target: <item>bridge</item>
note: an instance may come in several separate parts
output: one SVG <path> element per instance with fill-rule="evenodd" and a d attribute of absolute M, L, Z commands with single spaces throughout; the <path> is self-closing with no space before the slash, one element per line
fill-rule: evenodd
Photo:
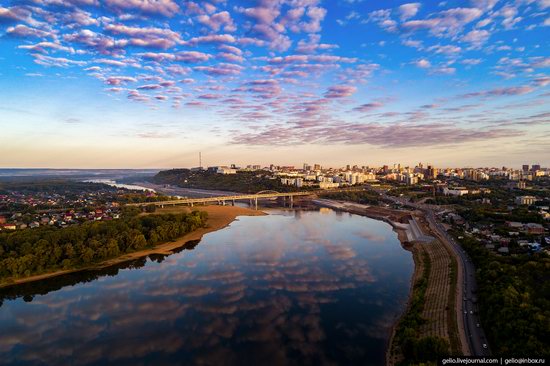
<path fill-rule="evenodd" d="M 166 206 L 187 205 L 192 207 L 196 204 L 200 204 L 215 203 L 219 205 L 226 205 L 226 202 L 230 202 L 234 205 L 235 201 L 240 200 L 249 200 L 251 205 L 253 204 L 257 210 L 258 204 L 258 200 L 262 199 L 285 198 L 283 199 L 289 198 L 291 207 L 293 204 L 293 198 L 297 196 L 309 196 L 314 195 L 318 192 L 292 192 L 282 193 L 275 191 L 261 191 L 255 194 L 239 194 L 213 197 L 191 198 L 185 198 L 174 200 L 152 202 L 132 203 L 125 206 L 133 206 L 140 207 L 154 205 L 162 208 Z"/>

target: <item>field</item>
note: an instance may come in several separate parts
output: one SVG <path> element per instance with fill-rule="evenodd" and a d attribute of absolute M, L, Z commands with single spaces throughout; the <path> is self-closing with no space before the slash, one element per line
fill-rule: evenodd
<path fill-rule="evenodd" d="M 407 353 L 416 355 L 418 362 L 422 356 L 416 354 L 414 343 L 418 345 L 422 340 L 436 340 L 439 345 L 447 346 L 450 354 L 462 354 L 458 334 L 455 304 L 456 298 L 457 267 L 455 259 L 443 243 L 437 239 L 429 243 L 414 242 L 405 246 L 412 252 L 415 263 L 415 272 L 412 283 L 413 287 L 409 302 L 407 311 L 402 317 L 391 340 L 386 364 L 393 365 L 407 365 L 412 363 L 405 357 Z M 420 215 L 414 214 L 415 218 L 425 234 L 432 234 L 425 219 Z M 432 356 L 436 354 L 435 347 Z"/>
<path fill-rule="evenodd" d="M 449 343 L 453 354 L 461 354 L 461 349 L 458 333 L 455 305 L 456 307 L 457 267 L 456 260 L 448 248 L 439 240 L 436 240 L 430 244 L 423 243 L 414 244 L 421 246 L 427 252 L 430 257 L 431 263 L 431 269 L 428 281 L 428 287 L 426 293 L 426 300 L 424 310 L 422 316 L 426 319 L 426 323 L 420 328 L 421 337 L 436 336 L 446 339 Z M 426 233 L 433 234 L 430 229 L 426 221 L 423 217 L 418 217 L 422 230 Z"/>

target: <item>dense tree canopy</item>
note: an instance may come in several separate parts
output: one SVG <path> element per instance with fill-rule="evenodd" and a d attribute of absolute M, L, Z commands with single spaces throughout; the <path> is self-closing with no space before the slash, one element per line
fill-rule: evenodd
<path fill-rule="evenodd" d="M 478 298 L 482 322 L 494 354 L 502 356 L 521 355 L 529 355 L 550 356 L 550 345 L 548 341 L 550 337 L 550 258 L 544 254 L 523 255 L 515 257 L 503 257 L 497 256 L 485 249 L 473 238 L 466 237 L 461 241 L 475 263 L 479 290 Z"/>
<path fill-rule="evenodd" d="M 173 240 L 206 224 L 206 213 L 197 211 L 187 214 L 137 215 L 135 211 L 127 211 L 122 219 L 103 222 L 88 222 L 81 225 L 67 227 L 62 229 L 53 227 L 42 227 L 35 229 L 0 234 L 0 279 L 22 277 L 62 269 L 78 268 L 126 253 L 146 248 L 162 242 Z"/>
<path fill-rule="evenodd" d="M 378 193 L 371 191 L 343 191 L 339 192 L 328 192 L 321 195 L 322 198 L 345 201 L 356 202 L 362 204 L 370 204 L 374 205 L 378 204 L 381 200 L 380 196 Z"/>

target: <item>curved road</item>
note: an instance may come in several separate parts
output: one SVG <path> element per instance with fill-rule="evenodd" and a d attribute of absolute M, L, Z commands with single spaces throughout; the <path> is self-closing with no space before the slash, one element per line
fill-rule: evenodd
<path fill-rule="evenodd" d="M 383 193 L 384 197 L 396 203 L 409 206 L 424 212 L 431 226 L 436 229 L 440 237 L 444 239 L 448 245 L 456 254 L 456 258 L 460 259 L 459 264 L 462 268 L 462 287 L 461 296 L 456 301 L 462 301 L 462 321 L 468 345 L 469 352 L 471 356 L 490 356 L 491 354 L 485 334 L 481 326 L 477 306 L 477 286 L 475 276 L 475 268 L 470 258 L 457 242 L 449 235 L 444 227 L 436 218 L 433 208 L 429 205 L 412 203 L 404 198 L 389 196 Z"/>

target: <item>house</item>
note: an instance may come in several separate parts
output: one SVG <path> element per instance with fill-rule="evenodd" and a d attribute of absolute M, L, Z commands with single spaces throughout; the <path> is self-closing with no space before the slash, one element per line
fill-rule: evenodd
<path fill-rule="evenodd" d="M 7 221 L 7 219 L 3 216 L 0 215 L 0 224 L 5 224 Z"/>
<path fill-rule="evenodd" d="M 5 224 L 1 224 L 0 227 L 4 230 L 15 230 L 17 229 L 16 224 L 12 223 L 3 223 Z"/>
<path fill-rule="evenodd" d="M 511 222 L 509 221 L 505 224 L 510 228 L 516 229 L 520 230 L 523 229 L 523 224 L 519 222 Z"/>
<path fill-rule="evenodd" d="M 533 223 L 529 223 L 525 225 L 528 234 L 544 234 L 544 228 L 541 224 Z"/>
<path fill-rule="evenodd" d="M 537 199 L 533 196 L 519 196 L 515 198 L 515 203 L 519 205 L 533 205 Z"/>

